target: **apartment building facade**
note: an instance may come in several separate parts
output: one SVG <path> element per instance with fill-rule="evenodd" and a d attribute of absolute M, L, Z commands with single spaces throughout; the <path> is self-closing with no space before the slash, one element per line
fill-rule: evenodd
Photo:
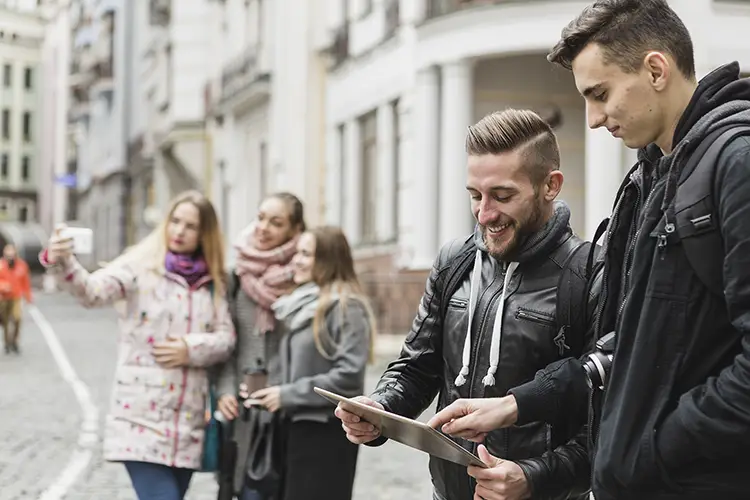
<path fill-rule="evenodd" d="M 424 279 L 441 244 L 470 233 L 474 225 L 465 188 L 465 129 L 488 113 L 508 107 L 532 108 L 553 123 L 560 143 L 565 184 L 560 197 L 571 206 L 573 230 L 589 238 L 600 221 L 609 214 L 617 188 L 636 155 L 604 131 L 587 128 L 584 103 L 576 90 L 571 73 L 550 65 L 544 57 L 557 40 L 562 28 L 590 2 L 550 0 L 344 0 L 328 4 L 326 23 L 330 37 L 326 49 L 335 62 L 327 78 L 326 111 L 327 177 L 325 194 L 327 222 L 342 225 L 357 250 L 359 269 L 384 321 L 383 329 L 400 330 L 408 327 L 424 285 Z M 713 0 L 676 1 L 672 2 L 693 35 L 699 77 L 721 64 L 736 59 L 750 65 L 750 51 L 740 36 L 750 21 L 750 7 L 737 2 Z"/>

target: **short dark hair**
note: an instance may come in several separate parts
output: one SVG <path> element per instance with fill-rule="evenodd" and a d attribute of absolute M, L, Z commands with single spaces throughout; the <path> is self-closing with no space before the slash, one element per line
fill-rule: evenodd
<path fill-rule="evenodd" d="M 502 111 L 496 112 L 486 116 L 476 124 L 469 127 L 466 139 L 466 153 L 471 156 L 490 155 L 496 155 L 522 149 L 523 167 L 532 183 L 536 187 L 543 183 L 547 176 L 551 171 L 559 169 L 560 161 L 559 147 L 553 131 L 549 124 L 536 113 L 530 110 L 522 110 L 509 108 Z"/>
<path fill-rule="evenodd" d="M 589 43 L 597 43 L 602 49 L 605 62 L 617 64 L 623 71 L 630 73 L 637 71 L 641 65 L 644 56 L 650 51 L 659 51 L 668 54 L 674 58 L 681 73 L 688 79 L 695 79 L 695 67 L 692 41 L 686 26 L 668 4 L 666 0 L 597 0 L 587 7 L 562 30 L 561 38 L 547 57 L 548 61 L 558 64 L 568 69 L 572 69 L 572 62 Z"/>

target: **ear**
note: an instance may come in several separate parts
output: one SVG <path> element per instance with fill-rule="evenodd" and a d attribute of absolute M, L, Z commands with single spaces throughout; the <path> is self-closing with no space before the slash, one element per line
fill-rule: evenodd
<path fill-rule="evenodd" d="M 666 56 L 661 52 L 653 51 L 647 54 L 644 59 L 644 66 L 649 76 L 649 81 L 655 90 L 660 91 L 666 87 L 671 73 L 671 67 L 670 62 Z"/>
<path fill-rule="evenodd" d="M 559 194 L 562 188 L 564 180 L 564 177 L 561 171 L 555 170 L 550 172 L 545 183 L 543 195 L 545 200 L 549 202 L 553 201 Z"/>

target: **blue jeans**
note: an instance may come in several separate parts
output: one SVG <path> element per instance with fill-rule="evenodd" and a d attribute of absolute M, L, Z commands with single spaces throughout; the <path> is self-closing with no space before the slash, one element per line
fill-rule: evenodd
<path fill-rule="evenodd" d="M 193 470 L 173 467 L 146 462 L 126 461 L 124 463 L 139 500 L 183 500 L 192 478 Z"/>

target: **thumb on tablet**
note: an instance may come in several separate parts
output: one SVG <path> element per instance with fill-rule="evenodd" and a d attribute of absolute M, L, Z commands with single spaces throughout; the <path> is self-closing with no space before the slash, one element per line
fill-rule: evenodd
<path fill-rule="evenodd" d="M 504 461 L 499 458 L 492 456 L 484 445 L 479 445 L 477 450 L 478 456 L 482 462 L 483 462 L 489 467 L 494 467 L 498 465 Z"/>

